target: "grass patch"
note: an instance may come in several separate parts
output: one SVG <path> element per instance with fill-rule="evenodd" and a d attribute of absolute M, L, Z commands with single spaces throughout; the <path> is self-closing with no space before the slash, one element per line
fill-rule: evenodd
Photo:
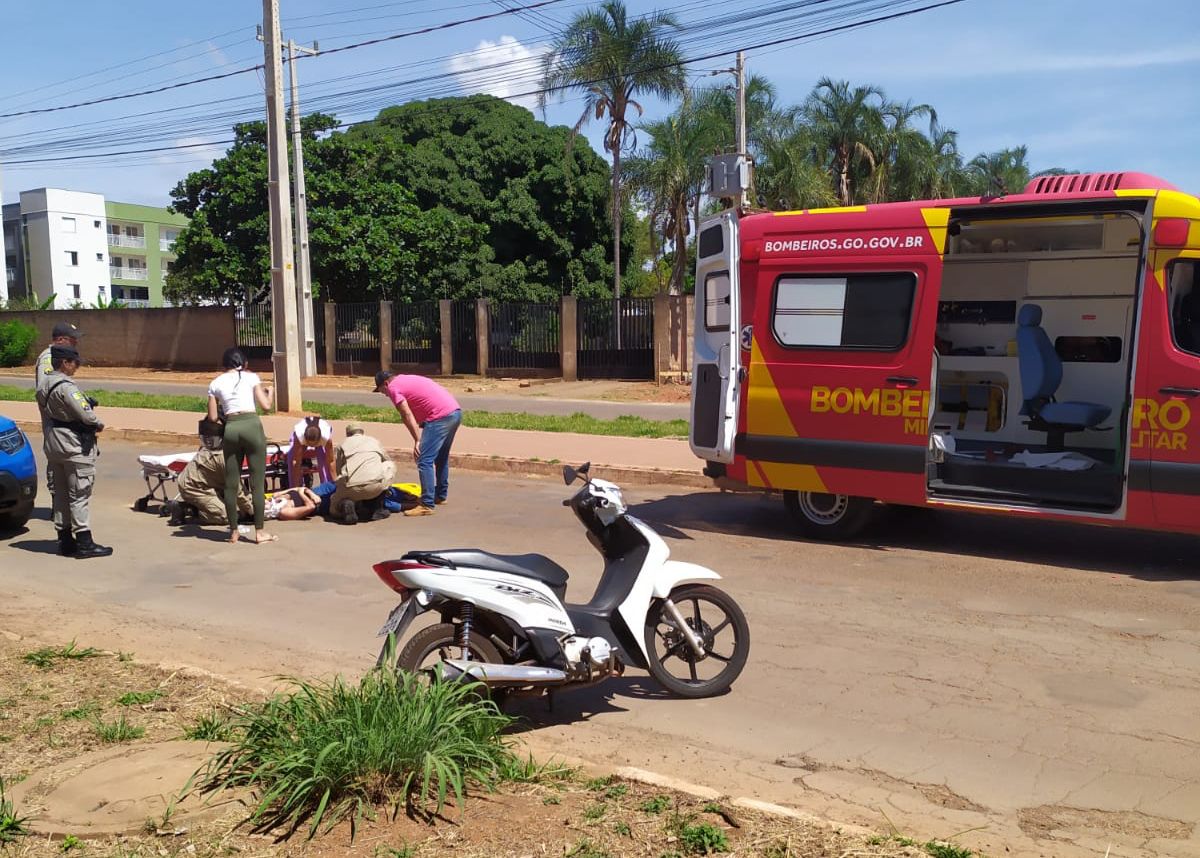
<path fill-rule="evenodd" d="M 93 732 L 102 742 L 111 744 L 130 741 L 141 738 L 145 735 L 145 728 L 130 724 L 122 713 L 114 722 L 106 722 L 97 717 L 93 721 Z"/>
<path fill-rule="evenodd" d="M 100 705 L 94 701 L 90 701 L 80 706 L 64 711 L 60 716 L 63 721 L 73 721 L 88 720 L 100 712 Z"/>
<path fill-rule="evenodd" d="M 183 738 L 190 740 L 196 740 L 214 742 L 224 742 L 229 741 L 233 738 L 234 730 L 230 721 L 215 711 L 198 716 L 193 723 L 184 730 Z"/>
<path fill-rule="evenodd" d="M 115 700 L 118 705 L 127 707 L 132 706 L 146 705 L 162 697 L 164 693 L 159 689 L 142 692 L 129 692 L 122 695 Z"/>
<path fill-rule="evenodd" d="M 14 843 L 20 837 L 27 836 L 29 832 L 25 825 L 27 818 L 18 815 L 13 802 L 7 797 L 4 780 L 0 777 L 0 844 Z"/>
<path fill-rule="evenodd" d="M 972 851 L 964 847 L 941 841 L 928 841 L 922 848 L 933 858 L 971 858 L 975 855 Z"/>
<path fill-rule="evenodd" d="M 580 412 L 569 415 L 545 415 L 464 410 L 463 425 L 469 427 L 587 434 L 591 435 L 658 438 L 687 438 L 689 421 L 681 419 L 663 421 L 625 415 L 612 419 L 599 419 Z M 204 413 L 207 408 L 207 397 L 182 395 L 154 394 L 126 391 L 92 390 L 91 394 L 104 406 Z M 301 408 L 308 413 L 320 413 L 325 419 L 389 423 L 401 423 L 400 416 L 394 408 L 305 401 Z M 0 400 L 35 402 L 34 391 L 9 385 L 0 385 Z"/>
<path fill-rule="evenodd" d="M 686 852 L 690 854 L 705 855 L 728 852 L 730 847 L 727 836 L 723 830 L 709 823 L 698 823 L 685 822 L 679 827 L 677 835 L 680 843 Z"/>
<path fill-rule="evenodd" d="M 101 653 L 92 647 L 78 648 L 73 640 L 65 646 L 55 647 L 47 646 L 25 654 L 21 660 L 43 670 L 48 670 L 54 666 L 57 661 L 78 660 L 100 657 Z"/>
<path fill-rule="evenodd" d="M 652 814 L 661 814 L 671 807 L 671 800 L 669 796 L 663 795 L 658 795 L 642 802 L 639 808 L 641 811 Z"/>
<path fill-rule="evenodd" d="M 513 721 L 489 701 L 481 700 L 472 685 L 436 682 L 427 685 L 413 677 L 374 670 L 353 686 L 338 678 L 325 685 L 293 680 L 294 690 L 274 697 L 242 715 L 235 723 L 238 736 L 233 746 L 217 755 L 201 775 L 198 788 L 201 792 L 253 786 L 260 798 L 247 819 L 260 831 L 282 826 L 292 832 L 308 822 L 310 837 L 346 818 L 355 828 L 363 817 L 371 818 L 375 806 L 389 806 L 395 814 L 402 805 L 410 812 L 441 811 L 452 794 L 460 809 L 469 786 L 493 787 L 513 766 L 512 753 L 502 733 Z"/>

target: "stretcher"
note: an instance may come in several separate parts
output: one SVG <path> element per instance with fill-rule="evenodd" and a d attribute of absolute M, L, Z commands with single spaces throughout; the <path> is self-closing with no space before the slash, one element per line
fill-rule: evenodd
<path fill-rule="evenodd" d="M 161 455 L 140 454 L 138 460 L 148 493 L 134 500 L 133 509 L 140 512 L 148 511 L 151 502 L 158 503 L 158 515 L 168 515 L 167 502 L 178 499 L 176 484 L 179 476 L 199 451 L 191 451 Z M 288 445 L 269 441 L 267 448 L 265 475 L 265 488 L 267 492 L 279 491 L 287 487 L 288 479 L 286 457 Z M 249 492 L 249 471 L 244 461 L 240 472 L 243 482 Z"/>

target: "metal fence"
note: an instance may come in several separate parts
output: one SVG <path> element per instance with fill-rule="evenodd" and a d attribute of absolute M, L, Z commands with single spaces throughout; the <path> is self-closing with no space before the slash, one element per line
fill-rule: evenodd
<path fill-rule="evenodd" d="M 439 306 L 437 302 L 421 302 L 409 304 L 392 303 L 392 334 L 393 342 L 391 359 L 393 363 L 441 363 L 441 330 Z"/>
<path fill-rule="evenodd" d="M 559 304 L 519 303 L 494 304 L 489 307 L 489 368 L 506 369 L 555 369 L 561 367 L 561 317 Z"/>
<path fill-rule="evenodd" d="M 335 360 L 339 363 L 378 365 L 380 354 L 379 325 L 380 319 L 380 306 L 378 302 L 367 302 L 363 303 L 335 304 L 335 321 L 336 339 Z"/>
<path fill-rule="evenodd" d="M 580 300 L 577 304 L 577 365 L 580 378 L 652 379 L 654 375 L 654 298 L 625 298 L 618 301 L 614 299 Z"/>
<path fill-rule="evenodd" d="M 456 374 L 474 374 L 479 372 L 478 359 L 476 300 L 453 300 L 451 307 L 451 329 L 452 371 Z"/>

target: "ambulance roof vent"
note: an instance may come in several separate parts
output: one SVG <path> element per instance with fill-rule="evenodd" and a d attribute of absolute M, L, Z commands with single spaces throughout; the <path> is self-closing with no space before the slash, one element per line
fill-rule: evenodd
<path fill-rule="evenodd" d="M 1178 190 L 1173 185 L 1160 178 L 1139 172 L 1107 172 L 1095 173 L 1042 176 L 1034 179 L 1025 187 L 1024 194 L 1056 194 L 1102 192 L 1110 192 L 1119 189 L 1151 189 Z"/>

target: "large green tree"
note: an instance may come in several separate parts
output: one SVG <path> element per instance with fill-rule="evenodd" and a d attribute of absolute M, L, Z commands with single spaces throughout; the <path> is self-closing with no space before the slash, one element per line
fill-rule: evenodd
<path fill-rule="evenodd" d="M 407 301 L 449 297 L 492 297 L 505 300 L 552 300 L 564 293 L 586 296 L 606 295 L 612 268 L 607 249 L 612 234 L 608 216 L 608 167 L 587 144 L 572 147 L 569 160 L 563 158 L 571 130 L 540 123 L 528 110 L 488 96 L 475 96 L 413 103 L 383 110 L 374 121 L 330 134 L 337 121 L 317 115 L 305 117 L 305 157 L 313 280 L 320 294 L 338 301 L 390 300 Z M 269 286 L 265 129 L 260 122 L 237 127 L 234 146 L 209 168 L 190 174 L 172 191 L 173 207 L 193 219 L 177 241 L 178 259 L 166 289 L 173 300 L 244 301 L 265 295 Z"/>
<path fill-rule="evenodd" d="M 614 291 L 620 297 L 621 269 L 621 225 L 625 202 L 621 193 L 621 158 L 623 150 L 636 142 L 629 110 L 644 113 L 639 98 L 649 94 L 665 98 L 681 97 L 687 89 L 681 50 L 670 34 L 679 27 L 674 15 L 658 12 L 631 19 L 622 0 L 609 0 L 578 15 L 553 44 L 543 63 L 543 86 L 547 92 L 583 89 L 585 107 L 574 129 L 576 133 L 591 119 L 608 119 L 603 146 L 612 156 L 610 208 L 613 230 Z M 544 108 L 546 101 L 545 92 L 539 97 Z"/>

